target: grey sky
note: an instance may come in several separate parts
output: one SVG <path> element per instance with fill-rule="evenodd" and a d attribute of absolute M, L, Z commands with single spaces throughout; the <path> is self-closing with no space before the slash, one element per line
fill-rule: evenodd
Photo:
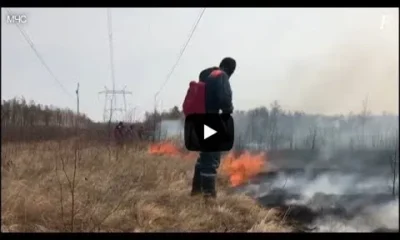
<path fill-rule="evenodd" d="M 171 79 L 160 94 L 162 108 L 166 109 L 178 104 L 180 108 L 190 80 L 195 80 L 202 69 L 215 65 L 225 56 L 232 56 L 238 61 L 237 73 L 231 78 L 235 109 L 246 109 L 267 104 L 276 99 L 286 108 L 328 114 L 360 110 L 362 101 L 368 93 L 370 109 L 374 112 L 390 111 L 398 114 L 398 9 L 352 9 L 254 8 L 208 8 L 205 13 L 180 63 Z M 111 89 L 111 79 L 107 22 L 107 10 L 103 8 L 82 9 L 74 8 L 38 9 L 11 9 L 16 13 L 25 13 L 28 18 L 28 23 L 21 25 L 29 35 L 46 62 L 69 92 L 73 95 L 78 81 L 81 87 L 81 110 L 94 120 L 101 120 L 103 115 L 104 97 L 97 94 L 107 85 Z M 197 8 L 174 8 L 129 9 L 112 9 L 116 87 L 121 88 L 125 86 L 134 93 L 127 97 L 129 107 L 139 105 L 140 113 L 153 109 L 155 92 L 160 88 L 187 38 L 191 29 L 201 10 Z M 75 100 L 66 95 L 41 64 L 17 28 L 11 24 L 6 23 L 5 10 L 2 11 L 2 99 L 18 96 L 41 103 L 75 109 Z M 380 30 L 382 13 L 389 16 L 384 29 Z"/>

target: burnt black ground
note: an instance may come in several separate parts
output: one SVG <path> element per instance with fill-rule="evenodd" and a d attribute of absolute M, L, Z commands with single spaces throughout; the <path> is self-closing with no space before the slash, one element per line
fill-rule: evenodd
<path fill-rule="evenodd" d="M 332 154 L 320 161 L 321 152 L 305 151 L 293 152 L 277 152 L 268 155 L 268 164 L 272 171 L 262 173 L 250 180 L 250 185 L 258 186 L 257 194 L 253 192 L 248 194 L 257 199 L 261 205 L 281 209 L 287 221 L 291 221 L 299 227 L 298 231 L 314 231 L 319 227 L 314 224 L 317 219 L 331 216 L 346 220 L 352 219 L 371 206 L 383 205 L 395 200 L 385 180 L 389 180 L 390 168 L 388 164 L 390 156 L 390 151 L 345 152 Z M 309 188 L 316 183 L 329 185 L 310 193 Z M 386 232 L 398 232 L 398 229 L 391 229 L 379 226 L 373 231 Z M 335 185 L 347 185 L 344 190 L 335 192 Z M 241 186 L 236 190 L 248 192 L 246 186 Z M 286 180 L 291 183 L 286 184 Z M 304 199 L 307 194 L 306 201 Z"/>
<path fill-rule="evenodd" d="M 301 195 L 297 194 L 292 194 L 282 189 L 274 189 L 267 194 L 257 199 L 262 206 L 277 208 L 285 213 L 285 218 L 299 227 L 299 231 L 309 231 L 317 229 L 313 224 L 318 218 L 324 218 L 328 216 L 333 216 L 341 219 L 350 220 L 366 210 L 366 208 L 372 205 L 376 205 L 388 203 L 396 199 L 390 194 L 350 194 L 342 195 L 318 193 L 316 194 L 304 204 L 295 202 L 301 200 Z M 399 231 L 396 229 L 387 229 L 384 231 Z M 295 201 L 291 205 L 290 201 Z"/>

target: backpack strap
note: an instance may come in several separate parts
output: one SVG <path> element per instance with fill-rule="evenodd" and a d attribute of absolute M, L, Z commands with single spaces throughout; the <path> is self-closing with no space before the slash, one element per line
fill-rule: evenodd
<path fill-rule="evenodd" d="M 217 70 L 213 70 L 210 74 L 209 76 L 212 77 L 217 77 L 221 75 L 222 74 L 222 70 L 218 69 Z"/>

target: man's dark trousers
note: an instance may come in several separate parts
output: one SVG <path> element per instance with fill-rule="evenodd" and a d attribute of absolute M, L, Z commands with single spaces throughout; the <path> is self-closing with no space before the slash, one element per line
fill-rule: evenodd
<path fill-rule="evenodd" d="M 220 152 L 200 152 L 199 157 L 196 163 L 195 168 L 192 185 L 192 195 L 195 195 L 199 193 L 203 193 L 206 196 L 216 197 L 216 182 L 217 170 L 220 164 L 220 160 L 221 154 Z"/>

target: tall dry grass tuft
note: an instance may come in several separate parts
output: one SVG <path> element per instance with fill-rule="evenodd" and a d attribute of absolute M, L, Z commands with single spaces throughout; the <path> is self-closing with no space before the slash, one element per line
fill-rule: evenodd
<path fill-rule="evenodd" d="M 255 201 L 243 195 L 228 193 L 229 183 L 227 178 L 220 176 L 218 180 L 219 197 L 215 203 L 205 203 L 202 197 L 192 198 L 189 194 L 194 160 L 180 157 L 149 156 L 144 148 L 127 146 L 122 148 L 112 147 L 110 151 L 107 146 L 81 142 L 78 156 L 73 141 L 64 141 L 60 142 L 45 142 L 38 144 L 2 144 L 2 193 L 1 198 L 2 222 L 1 231 L 65 232 L 69 231 L 80 232 L 104 232 L 183 231 L 216 231 L 221 232 L 244 231 L 288 231 L 292 229 L 281 221 L 278 211 L 265 209 L 257 205 Z"/>

